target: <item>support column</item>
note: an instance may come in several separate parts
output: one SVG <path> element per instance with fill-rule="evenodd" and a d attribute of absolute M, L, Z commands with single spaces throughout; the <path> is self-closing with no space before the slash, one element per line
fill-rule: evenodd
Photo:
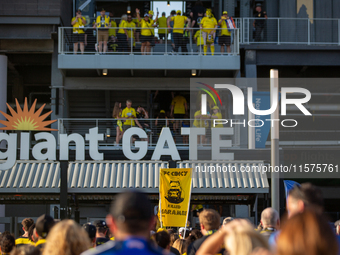
<path fill-rule="evenodd" d="M 256 56 L 256 51 L 254 50 L 246 50 L 245 55 L 245 77 L 248 78 L 257 78 L 257 73 Z"/>
<path fill-rule="evenodd" d="M 54 50 L 52 55 L 51 74 L 51 108 L 52 110 L 51 119 L 56 119 L 65 117 L 64 116 L 64 81 L 62 72 L 58 69 L 58 42 L 54 40 Z M 52 129 L 57 129 L 58 127 L 58 123 L 56 122 L 51 125 Z M 57 132 L 51 132 L 56 136 L 57 136 Z"/>
<path fill-rule="evenodd" d="M 7 56 L 3 55 L 0 55 L 0 110 L 6 113 L 7 111 L 7 107 L 6 105 L 7 99 Z M 0 205 L 0 217 L 5 217 L 5 205 Z M 5 230 L 5 226 L 4 224 L 0 224 L 0 232 L 4 232 Z M 6 119 L 1 113 L 0 115 L 0 119 L 2 120 L 6 120 Z M 5 142 L 1 143 L 3 144 L 0 143 L 0 148 L 5 147 Z M 2 126 L 1 123 L 0 126 Z"/>

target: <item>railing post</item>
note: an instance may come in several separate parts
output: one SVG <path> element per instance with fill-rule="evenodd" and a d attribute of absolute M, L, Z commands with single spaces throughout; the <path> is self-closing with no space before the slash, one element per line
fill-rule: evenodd
<path fill-rule="evenodd" d="M 61 54 L 61 42 L 62 44 L 61 35 L 61 31 L 62 27 L 59 27 L 58 30 L 58 45 L 59 43 L 58 48 L 58 53 Z"/>
<path fill-rule="evenodd" d="M 130 55 L 133 55 L 133 42 L 134 40 L 132 30 L 132 26 L 130 29 L 130 35 L 131 37 L 130 36 L 131 40 L 130 44 L 131 42 L 131 48 L 130 46 L 131 50 Z"/>
<path fill-rule="evenodd" d="M 340 47 L 340 19 L 338 19 L 338 44 Z"/>
<path fill-rule="evenodd" d="M 280 45 L 280 18 L 278 18 L 278 45 Z"/>
<path fill-rule="evenodd" d="M 62 27 L 62 43 L 63 41 L 61 48 L 61 52 L 62 50 L 61 54 L 64 54 L 64 41 L 65 39 L 64 34 L 64 30 Z"/>
<path fill-rule="evenodd" d="M 308 45 L 310 45 L 310 40 L 311 42 L 310 37 L 311 33 L 310 32 L 310 19 L 307 19 L 308 25 Z"/>
<path fill-rule="evenodd" d="M 168 32 L 168 28 L 166 28 L 165 39 L 165 55 L 167 55 L 167 46 L 168 34 L 169 36 Z"/>

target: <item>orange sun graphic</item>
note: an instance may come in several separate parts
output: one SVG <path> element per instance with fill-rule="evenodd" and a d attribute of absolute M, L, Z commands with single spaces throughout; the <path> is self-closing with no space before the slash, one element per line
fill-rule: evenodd
<path fill-rule="evenodd" d="M 19 130 L 42 131 L 56 131 L 58 130 L 45 127 L 47 126 L 57 121 L 58 120 L 44 121 L 52 112 L 51 111 L 41 116 L 40 115 L 44 108 L 46 104 L 42 105 L 35 113 L 35 109 L 37 100 L 35 100 L 29 111 L 28 108 L 27 98 L 25 98 L 25 102 L 22 110 L 16 98 L 16 102 L 17 112 L 15 112 L 11 106 L 7 102 L 7 106 L 12 115 L 11 116 L 1 111 L 0 112 L 8 121 L 0 120 L 1 124 L 5 125 L 5 127 L 0 128 L 0 130 Z"/>

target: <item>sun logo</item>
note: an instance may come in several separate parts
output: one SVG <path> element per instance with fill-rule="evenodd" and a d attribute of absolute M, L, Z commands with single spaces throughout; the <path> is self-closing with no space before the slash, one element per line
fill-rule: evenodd
<path fill-rule="evenodd" d="M 46 104 L 42 105 L 35 113 L 35 109 L 37 100 L 35 100 L 29 111 L 28 108 L 27 98 L 25 98 L 25 102 L 22 110 L 16 98 L 16 102 L 17 112 L 15 112 L 11 106 L 6 102 L 8 108 L 12 115 L 11 116 L 1 111 L 0 112 L 7 120 L 7 121 L 0 120 L 1 125 L 2 123 L 6 127 L 1 127 L 0 130 L 9 130 L 42 131 L 56 131 L 58 130 L 45 127 L 47 126 L 57 121 L 58 120 L 44 121 L 52 112 L 52 111 L 40 116 L 40 115 L 44 108 Z"/>

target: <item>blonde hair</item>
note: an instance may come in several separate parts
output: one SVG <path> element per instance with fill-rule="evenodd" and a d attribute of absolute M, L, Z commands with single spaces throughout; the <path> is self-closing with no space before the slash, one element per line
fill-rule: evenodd
<path fill-rule="evenodd" d="M 123 14 L 121 17 L 121 19 L 126 21 L 127 19 L 127 14 Z"/>
<path fill-rule="evenodd" d="M 182 254 L 186 252 L 185 249 L 186 247 L 185 243 L 185 239 L 177 239 L 172 246 L 174 248 L 178 250 L 180 254 Z"/>
<path fill-rule="evenodd" d="M 225 238 L 224 242 L 225 248 L 229 253 L 231 255 L 248 255 L 252 253 L 256 248 L 262 248 L 269 249 L 268 243 L 266 241 L 259 233 L 255 231 L 250 223 L 245 222 L 242 224 L 234 224 L 233 230 Z"/>
<path fill-rule="evenodd" d="M 89 249 L 91 245 L 88 235 L 85 230 L 78 225 L 75 221 L 71 220 L 64 220 L 55 225 L 51 230 L 48 235 L 46 245 L 42 254 L 43 255 L 79 255 L 83 252 Z"/>

